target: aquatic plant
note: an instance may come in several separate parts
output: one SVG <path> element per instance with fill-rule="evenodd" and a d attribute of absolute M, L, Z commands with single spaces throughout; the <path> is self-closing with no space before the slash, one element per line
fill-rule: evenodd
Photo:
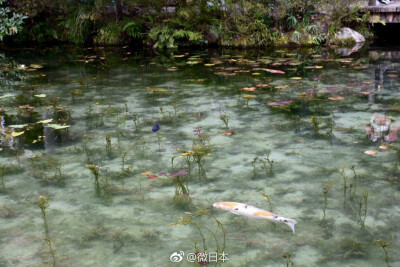
<path fill-rule="evenodd" d="M 342 174 L 343 179 L 343 183 L 344 195 L 346 195 L 347 185 L 347 177 L 345 172 L 345 168 L 344 167 L 340 167 L 339 169 L 340 171 L 341 176 Z"/>
<path fill-rule="evenodd" d="M 211 210 L 207 208 L 203 208 L 196 206 L 197 211 L 193 212 L 185 212 L 185 217 L 179 217 L 178 222 L 167 224 L 173 226 L 190 225 L 196 228 L 201 238 L 200 242 L 202 243 L 202 249 L 200 250 L 197 246 L 198 241 L 191 239 L 194 244 L 195 252 L 203 251 L 207 251 L 207 240 L 204 231 L 207 231 L 215 242 L 216 248 L 214 251 L 218 253 L 222 253 L 225 249 L 226 231 L 222 223 L 211 214 Z M 204 225 L 204 219 L 202 218 L 207 218 L 213 221 L 219 229 L 215 231 Z M 222 243 L 218 237 L 218 231 L 219 230 L 222 237 Z"/>
<path fill-rule="evenodd" d="M 264 199 L 266 199 L 268 203 L 270 208 L 269 209 L 270 212 L 273 212 L 273 207 L 271 203 L 270 198 L 266 193 L 264 189 L 263 191 L 263 195 Z"/>
<path fill-rule="evenodd" d="M 387 247 L 391 246 L 392 243 L 390 241 L 391 237 L 388 238 L 384 240 L 380 239 L 379 239 L 375 241 L 375 243 L 376 245 L 381 247 L 382 248 L 384 252 L 384 256 L 382 257 L 385 262 L 387 266 L 388 267 L 390 267 L 389 263 L 389 259 L 388 254 Z"/>
<path fill-rule="evenodd" d="M 111 157 L 112 153 L 111 135 L 109 134 L 107 134 L 106 137 L 106 146 L 105 146 L 108 158 L 109 157 Z"/>
<path fill-rule="evenodd" d="M 361 226 L 361 228 L 365 228 L 365 222 L 367 214 L 367 206 L 368 196 L 368 192 L 365 190 L 362 195 L 362 197 L 358 202 L 359 208 L 358 213 L 359 219 L 359 223 Z"/>
<path fill-rule="evenodd" d="M 282 256 L 284 257 L 282 258 L 285 258 L 286 267 L 290 267 L 295 265 L 294 264 L 292 260 L 291 259 L 291 254 L 287 252 L 284 252 Z"/>
<path fill-rule="evenodd" d="M 95 180 L 95 184 L 98 185 L 99 181 L 99 174 L 100 166 L 92 164 L 86 164 L 86 168 L 88 168 L 94 176 Z"/>
<path fill-rule="evenodd" d="M 196 163 L 198 167 L 198 177 L 201 179 L 205 179 L 207 178 L 206 173 L 204 167 L 204 159 L 206 156 L 210 156 L 213 149 L 211 145 L 198 145 L 194 142 L 193 147 L 192 145 L 192 150 L 184 151 L 180 154 L 180 157 L 184 158 L 187 164 L 189 173 L 191 175 L 192 163 Z"/>
<path fill-rule="evenodd" d="M 49 235 L 49 230 L 47 220 L 47 215 L 46 210 L 49 206 L 50 199 L 46 196 L 42 195 L 40 195 L 38 200 L 34 202 L 33 203 L 39 207 L 41 211 L 41 215 L 44 223 L 45 233 L 47 238 Z"/>
<path fill-rule="evenodd" d="M 4 164 L 1 168 L 1 177 L 2 185 L 2 189 L 5 193 L 6 189 L 4 181 L 5 168 Z"/>
<path fill-rule="evenodd" d="M 253 167 L 253 177 L 254 179 L 257 175 L 257 173 L 256 166 L 257 162 L 260 162 L 261 164 L 261 168 L 264 169 L 265 173 L 267 176 L 271 176 L 274 174 L 273 169 L 273 167 L 274 161 L 270 159 L 270 152 L 265 153 L 266 157 L 264 158 L 259 157 L 255 157 L 251 163 L 252 163 Z M 268 162 L 269 168 L 267 165 Z"/>
<path fill-rule="evenodd" d="M 158 132 L 157 133 L 157 137 L 159 150 L 161 153 L 161 143 L 162 135 Z"/>
<path fill-rule="evenodd" d="M 226 113 L 220 115 L 220 120 L 222 120 L 224 122 L 226 130 L 229 130 L 228 120 L 229 122 L 229 120 L 226 114 Z"/>
<path fill-rule="evenodd" d="M 326 184 L 323 189 L 324 202 L 323 211 L 323 221 L 325 218 L 326 214 L 327 202 L 329 189 L 334 185 L 332 184 Z"/>

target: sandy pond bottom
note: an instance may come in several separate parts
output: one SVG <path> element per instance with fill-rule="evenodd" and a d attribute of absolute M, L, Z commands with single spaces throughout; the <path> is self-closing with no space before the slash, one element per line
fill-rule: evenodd
<path fill-rule="evenodd" d="M 399 147 L 397 136 L 400 114 L 400 66 L 397 59 L 386 57 L 388 51 L 370 49 L 344 57 L 330 50 L 206 51 L 160 55 L 125 50 L 53 48 L 41 51 L 23 50 L 6 53 L 2 63 L 3 73 L 0 82 L 1 151 L 0 168 L 2 179 L 0 198 L 0 266 L 193 266 L 195 252 L 206 252 L 209 265 L 236 266 L 337 266 L 400 266 L 399 231 L 400 192 Z M 251 219 L 213 208 L 212 204 L 221 200 L 247 203 L 298 221 L 295 235 L 286 225 Z M 381 132 L 367 132 L 377 113 L 389 120 L 390 129 Z M 173 174 L 181 170 L 189 172 L 176 178 Z M 44 205 L 47 232 L 40 208 Z M 161 126 L 158 132 L 151 131 L 156 122 Z"/>

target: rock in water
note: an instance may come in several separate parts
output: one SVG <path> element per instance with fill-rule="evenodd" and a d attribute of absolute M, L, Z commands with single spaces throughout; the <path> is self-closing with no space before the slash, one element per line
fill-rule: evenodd
<path fill-rule="evenodd" d="M 360 43 L 365 42 L 365 38 L 359 33 L 358 32 L 346 27 L 344 27 L 337 32 L 335 40 L 335 43 Z"/>

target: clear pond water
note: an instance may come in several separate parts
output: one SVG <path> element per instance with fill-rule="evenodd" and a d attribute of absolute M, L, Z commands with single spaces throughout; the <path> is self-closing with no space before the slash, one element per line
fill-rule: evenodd
<path fill-rule="evenodd" d="M 348 266 L 400 266 L 399 236 L 400 218 L 400 147 L 397 137 L 400 126 L 400 49 L 365 49 L 360 52 L 328 49 L 290 50 L 208 50 L 158 53 L 120 48 L 92 48 L 52 47 L 43 49 L 26 49 L 6 51 L 1 56 L 0 95 L 1 140 L 0 163 L 1 184 L 0 201 L 0 266 L 192 266 L 197 252 L 207 252 L 207 262 L 212 266 Z M 295 235 L 287 225 L 248 218 L 213 208 L 213 202 L 232 201 L 250 204 L 297 221 Z"/>

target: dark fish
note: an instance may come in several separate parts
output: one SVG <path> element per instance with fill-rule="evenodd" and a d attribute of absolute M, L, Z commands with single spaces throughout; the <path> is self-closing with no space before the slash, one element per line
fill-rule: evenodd
<path fill-rule="evenodd" d="M 160 127 L 158 121 L 152 128 L 152 132 L 155 132 L 159 131 Z"/>

